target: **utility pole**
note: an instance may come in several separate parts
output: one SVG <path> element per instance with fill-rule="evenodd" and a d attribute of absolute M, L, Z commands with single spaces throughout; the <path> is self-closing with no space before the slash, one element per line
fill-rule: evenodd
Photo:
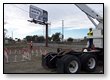
<path fill-rule="evenodd" d="M 62 41 L 63 43 L 64 33 L 64 20 L 62 20 Z"/>
<path fill-rule="evenodd" d="M 12 40 L 13 38 L 13 30 L 12 32 Z"/>

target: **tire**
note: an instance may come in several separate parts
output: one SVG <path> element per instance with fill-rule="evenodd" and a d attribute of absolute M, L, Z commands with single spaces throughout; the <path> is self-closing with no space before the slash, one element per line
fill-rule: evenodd
<path fill-rule="evenodd" d="M 82 68 L 87 71 L 90 72 L 96 71 L 95 70 L 97 66 L 97 59 L 95 55 L 91 54 L 84 54 L 81 58 L 82 64 Z"/>
<path fill-rule="evenodd" d="M 48 53 L 48 54 L 44 56 L 43 54 L 42 57 L 42 66 L 45 68 L 55 68 L 56 66 L 56 62 L 55 64 L 56 58 L 54 57 L 58 54 L 52 52 Z"/>
<path fill-rule="evenodd" d="M 67 73 L 78 73 L 79 72 L 81 68 L 81 64 L 79 60 L 76 56 L 70 55 L 64 55 L 66 56 L 62 57 L 64 64 L 64 72 Z"/>

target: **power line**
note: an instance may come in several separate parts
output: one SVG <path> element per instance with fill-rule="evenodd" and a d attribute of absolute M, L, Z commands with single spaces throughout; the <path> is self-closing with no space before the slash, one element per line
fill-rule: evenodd
<path fill-rule="evenodd" d="M 21 10 L 29 13 L 29 11 L 27 11 L 17 6 L 12 4 L 12 6 L 13 6 Z"/>

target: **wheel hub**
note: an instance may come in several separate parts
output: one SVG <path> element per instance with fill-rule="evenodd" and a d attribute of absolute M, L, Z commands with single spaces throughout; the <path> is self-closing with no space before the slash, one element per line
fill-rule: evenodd
<path fill-rule="evenodd" d="M 71 61 L 69 65 L 69 70 L 71 73 L 75 73 L 78 69 L 78 62 L 76 61 Z"/>
<path fill-rule="evenodd" d="M 92 69 L 95 67 L 96 63 L 95 59 L 94 58 L 90 58 L 88 64 L 89 68 Z"/>

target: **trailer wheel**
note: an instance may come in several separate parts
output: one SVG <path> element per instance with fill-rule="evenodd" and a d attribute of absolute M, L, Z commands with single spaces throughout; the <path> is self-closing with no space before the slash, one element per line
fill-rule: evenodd
<path fill-rule="evenodd" d="M 91 72 L 95 71 L 97 64 L 97 59 L 95 55 L 91 54 L 84 54 L 81 58 L 82 64 L 82 68 L 87 71 L 90 72 Z"/>
<path fill-rule="evenodd" d="M 81 65 L 80 61 L 79 60 L 76 56 L 70 55 L 65 55 L 63 59 L 64 63 L 64 69 L 65 73 L 78 73 L 80 71 Z"/>

